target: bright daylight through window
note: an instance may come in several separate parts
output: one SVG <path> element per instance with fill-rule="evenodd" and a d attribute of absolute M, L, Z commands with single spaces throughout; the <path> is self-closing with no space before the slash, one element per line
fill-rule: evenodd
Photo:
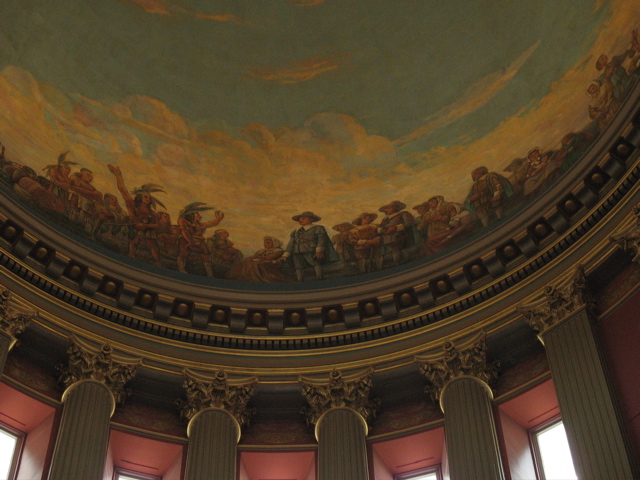
<path fill-rule="evenodd" d="M 438 467 L 429 467 L 429 468 L 397 475 L 395 476 L 395 480 L 441 480 Z"/>
<path fill-rule="evenodd" d="M 10 433 L 0 427 L 0 479 L 8 479 L 10 474 L 19 439 L 17 436 Z"/>
<path fill-rule="evenodd" d="M 537 444 L 539 469 L 541 472 L 544 480 L 577 480 L 567 438 L 564 427 L 562 422 L 558 422 L 536 432 L 534 437 Z"/>

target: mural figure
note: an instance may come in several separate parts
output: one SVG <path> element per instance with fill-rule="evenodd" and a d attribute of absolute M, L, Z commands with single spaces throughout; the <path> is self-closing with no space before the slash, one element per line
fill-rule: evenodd
<path fill-rule="evenodd" d="M 422 245 L 426 241 L 428 237 L 426 225 L 422 220 L 427 213 L 429 209 L 429 202 L 424 202 L 411 208 L 416 211 L 418 215 L 417 215 L 414 222 L 415 229 Z"/>
<path fill-rule="evenodd" d="M 355 253 L 352 245 L 347 242 L 347 238 L 348 232 L 354 227 L 351 223 L 343 222 L 332 227 L 332 229 L 338 232 L 338 233 L 332 236 L 331 240 L 334 247 L 344 265 L 352 265 L 352 263 L 355 259 Z"/>
<path fill-rule="evenodd" d="M 397 200 L 380 207 L 379 211 L 385 213 L 385 217 L 382 220 L 378 232 L 378 237 L 370 242 L 375 242 L 383 247 L 383 255 L 390 255 L 394 265 L 399 265 L 403 260 L 403 250 L 408 247 L 413 238 L 412 231 L 411 231 L 414 224 L 414 218 L 409 212 L 405 210 L 406 204 Z"/>
<path fill-rule="evenodd" d="M 159 246 L 157 239 L 158 220 L 155 209 L 157 205 L 166 208 L 160 201 L 153 196 L 153 193 L 164 192 L 160 186 L 150 183 L 145 184 L 141 187 L 133 190 L 134 198 L 130 194 L 125 185 L 122 173 L 120 167 L 109 164 L 108 169 L 115 176 L 117 187 L 122 196 L 133 224 L 134 237 L 130 240 L 128 254 L 131 258 L 135 258 L 140 243 L 142 242 L 147 246 L 151 253 L 154 265 L 161 266 Z"/>
<path fill-rule="evenodd" d="M 426 234 L 426 238 L 430 238 L 440 232 L 448 229 L 449 215 L 448 205 L 445 201 L 443 196 L 439 195 L 431 197 L 426 203 L 429 209 L 424 215 L 422 215 L 418 230 L 423 230 Z"/>
<path fill-rule="evenodd" d="M 486 167 L 482 166 L 473 170 L 471 174 L 473 182 L 470 192 L 465 202 L 465 208 L 476 215 L 481 221 L 483 226 L 488 227 L 490 220 L 493 216 L 500 220 L 503 216 L 503 210 L 507 200 L 513 196 L 513 189 L 509 181 L 501 175 L 493 172 L 490 173 Z"/>
<path fill-rule="evenodd" d="M 379 225 L 374 223 L 378 216 L 376 213 L 363 212 L 355 219 L 351 222 L 355 227 L 347 233 L 347 242 L 354 247 L 354 251 L 359 274 L 372 271 L 374 262 L 378 270 L 382 268 L 382 260 L 381 249 L 377 241 Z"/>
<path fill-rule="evenodd" d="M 71 179 L 69 176 L 71 172 L 70 165 L 78 165 L 78 163 L 65 159 L 69 152 L 68 150 L 59 156 L 56 164 L 47 165 L 43 170 L 46 171 L 46 176 L 51 180 L 51 187 L 50 191 L 62 199 L 66 200 L 71 189 Z"/>
<path fill-rule="evenodd" d="M 224 277 L 231 280 L 236 280 L 266 282 L 282 282 L 291 281 L 291 278 L 283 272 L 279 260 L 284 253 L 281 241 L 273 236 L 264 236 L 263 243 L 264 248 L 260 249 L 240 263 L 233 266 Z"/>
<path fill-rule="evenodd" d="M 216 268 L 224 274 L 232 267 L 242 261 L 243 255 L 241 251 L 234 247 L 233 243 L 229 238 L 229 232 L 223 229 L 219 229 L 214 232 L 214 235 L 207 240 L 207 246 L 208 246 L 213 264 Z M 216 217 L 218 217 L 218 213 L 216 213 Z"/>
<path fill-rule="evenodd" d="M 201 212 L 209 210 L 213 208 L 202 202 L 193 202 L 183 208 L 180 213 L 178 224 L 180 231 L 180 236 L 178 239 L 179 251 L 177 259 L 177 267 L 180 272 L 187 273 L 186 269 L 187 261 L 192 257 L 194 257 L 202 262 L 207 276 L 213 276 L 213 269 L 211 256 L 205 240 L 204 234 L 208 228 L 218 225 L 225 216 L 221 211 L 215 211 L 215 218 L 206 222 L 202 221 Z"/>
<path fill-rule="evenodd" d="M 304 271 L 307 266 L 313 266 L 317 279 L 323 279 L 323 265 L 329 262 L 338 261 L 339 257 L 335 251 L 324 226 L 314 224 L 322 219 L 308 210 L 300 214 L 293 216 L 292 219 L 300 224 L 300 228 L 292 231 L 289 241 L 284 253 L 278 261 L 283 262 L 290 257 L 292 257 L 296 274 L 297 281 L 304 281 Z"/>
<path fill-rule="evenodd" d="M 447 204 L 448 214 L 449 220 L 447 229 L 439 232 L 427 239 L 420 251 L 421 256 L 431 255 L 437 253 L 454 244 L 470 231 L 476 226 L 476 217 L 467 210 L 463 208 L 460 204 L 451 202 Z"/>

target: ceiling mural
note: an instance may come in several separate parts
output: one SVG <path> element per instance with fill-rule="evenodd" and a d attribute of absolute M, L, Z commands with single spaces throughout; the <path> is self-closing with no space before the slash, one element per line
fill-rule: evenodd
<path fill-rule="evenodd" d="M 215 277 L 216 281 L 291 282 L 354 277 L 426 260 L 507 220 L 572 167 L 610 120 L 640 76 L 640 3 L 630 0 L 555 2 L 423 1 L 262 0 L 258 1 L 134 0 L 70 3 L 8 0 L 0 5 L 0 96 L 1 192 L 26 203 L 43 217 L 89 243 L 114 252 L 119 260 L 141 262 L 188 274 Z"/>

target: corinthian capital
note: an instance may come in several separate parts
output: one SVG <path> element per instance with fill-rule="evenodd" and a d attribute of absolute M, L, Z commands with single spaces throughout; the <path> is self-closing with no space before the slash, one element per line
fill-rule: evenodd
<path fill-rule="evenodd" d="M 11 291 L 0 287 L 0 330 L 13 338 L 22 333 L 30 321 L 37 315 L 36 311 L 25 309 L 19 306 L 13 301 Z"/>
<path fill-rule="evenodd" d="M 185 379 L 183 385 L 187 400 L 176 400 L 182 419 L 188 422 L 199 412 L 208 408 L 214 408 L 224 410 L 235 418 L 241 427 L 249 425 L 251 419 L 257 411 L 253 408 L 248 408 L 248 404 L 254 393 L 254 388 L 257 378 L 253 377 L 249 379 L 237 380 L 232 385 L 224 371 L 218 370 L 212 380 L 198 377 L 192 372 L 186 369 L 182 371 Z"/>
<path fill-rule="evenodd" d="M 452 341 L 448 341 L 443 344 L 443 354 L 435 355 L 416 356 L 415 360 L 418 364 L 421 372 L 427 379 L 429 383 L 424 390 L 434 402 L 438 403 L 445 386 L 456 378 L 467 376 L 473 377 L 483 382 L 488 386 L 497 381 L 499 365 L 498 361 L 488 362 L 486 352 L 486 336 L 485 332 L 480 332 L 477 336 L 462 346 L 458 347 Z"/>
<path fill-rule="evenodd" d="M 112 356 L 112 347 L 107 344 L 102 345 L 100 349 L 96 351 L 85 345 L 81 344 L 77 338 L 71 337 L 67 353 L 69 358 L 67 367 L 60 364 L 55 367 L 59 373 L 59 382 L 66 388 L 81 380 L 94 380 L 104 383 L 112 393 L 116 404 L 122 403 L 131 393 L 130 389 L 125 388 L 126 383 L 134 377 L 137 369 L 141 362 L 126 364 L 115 361 Z"/>
<path fill-rule="evenodd" d="M 533 303 L 519 306 L 518 310 L 525 318 L 532 328 L 538 332 L 542 333 L 562 321 L 584 305 L 590 311 L 595 310 L 595 305 L 587 285 L 587 281 L 583 266 L 579 265 L 573 277 L 555 286 L 549 285 L 544 288 L 542 297 Z"/>
<path fill-rule="evenodd" d="M 633 208 L 634 221 L 632 225 L 628 226 L 610 237 L 610 241 L 619 245 L 624 251 L 633 255 L 632 261 L 638 263 L 640 262 L 640 203 Z"/>
<path fill-rule="evenodd" d="M 309 403 L 309 407 L 303 407 L 301 411 L 309 427 L 313 427 L 324 413 L 334 408 L 345 407 L 353 410 L 360 414 L 367 423 L 371 423 L 375 418 L 380 402 L 378 398 L 370 400 L 369 396 L 372 385 L 373 369 L 369 368 L 363 375 L 345 380 L 340 370 L 334 370 L 330 373 L 328 382 L 318 382 L 311 379 L 300 378 L 303 398 Z"/>

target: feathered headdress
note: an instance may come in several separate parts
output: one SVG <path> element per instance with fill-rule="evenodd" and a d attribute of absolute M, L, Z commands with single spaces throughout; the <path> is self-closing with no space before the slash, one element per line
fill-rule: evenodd
<path fill-rule="evenodd" d="M 193 213 L 200 212 L 213 209 L 215 207 L 208 206 L 203 202 L 194 202 L 189 204 L 182 209 L 179 214 L 180 217 L 184 217 L 188 215 Z"/>
<path fill-rule="evenodd" d="M 43 168 L 43 171 L 47 171 L 47 175 L 52 169 L 57 168 L 63 165 L 71 166 L 72 165 L 80 165 L 76 162 L 70 161 L 71 160 L 66 160 L 66 155 L 71 152 L 67 151 L 59 155 L 58 159 L 56 164 L 47 165 L 47 166 Z"/>
<path fill-rule="evenodd" d="M 166 193 L 160 185 L 155 184 L 151 183 L 147 183 L 138 188 L 134 188 L 132 192 L 136 198 L 140 195 L 146 194 L 150 196 L 151 200 L 151 205 L 153 209 L 158 205 L 166 209 L 165 205 L 152 194 L 155 193 Z"/>

